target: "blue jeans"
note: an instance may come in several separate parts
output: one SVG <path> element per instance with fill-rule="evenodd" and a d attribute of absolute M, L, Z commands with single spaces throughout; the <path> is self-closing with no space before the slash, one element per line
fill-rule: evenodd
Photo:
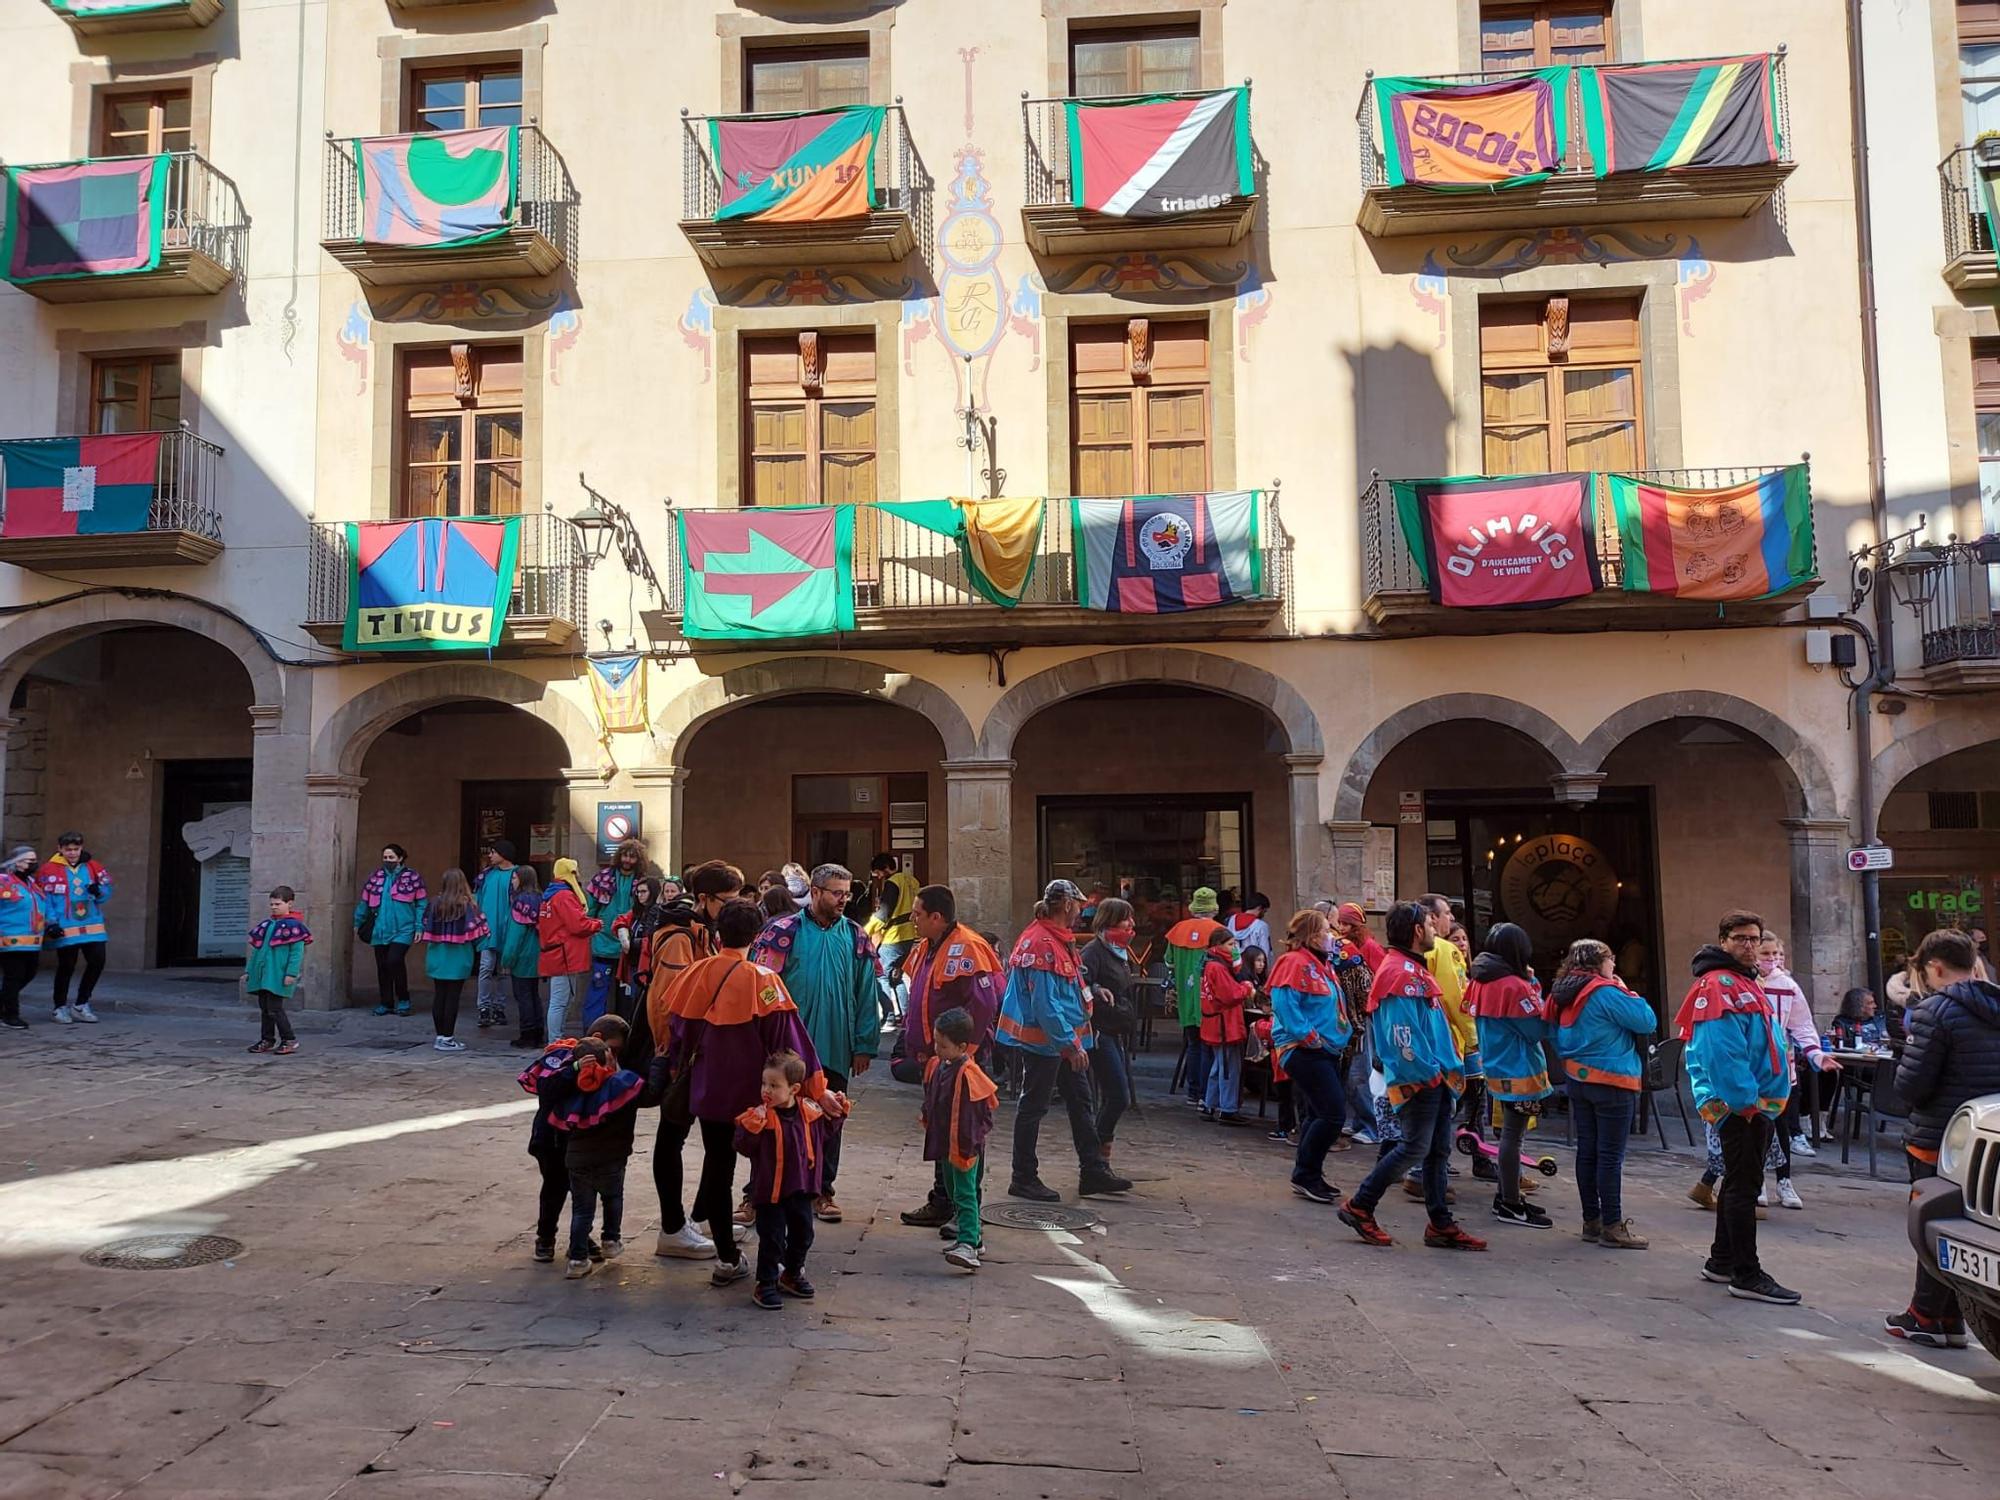
<path fill-rule="evenodd" d="M 1601 1084 L 1572 1081 L 1567 1085 L 1574 1120 L 1576 1145 L 1575 1176 L 1583 1219 L 1609 1224 L 1622 1221 L 1622 1169 L 1638 1096 L 1632 1091 Z"/>
<path fill-rule="evenodd" d="M 584 979 L 583 974 L 558 974 L 550 977 L 545 1036 L 546 1043 L 552 1044 L 567 1035 L 567 1017 L 573 1000 L 582 998 Z"/>
<path fill-rule="evenodd" d="M 902 1009 L 902 987 L 905 982 L 899 968 L 914 944 L 908 942 L 884 944 L 877 953 L 885 976 L 878 986 L 880 992 L 879 1003 L 885 1020 L 892 1020 Z"/>
<path fill-rule="evenodd" d="M 571 1213 L 569 1259 L 578 1260 L 587 1258 L 593 1220 L 600 1197 L 603 1205 L 603 1235 L 606 1240 L 622 1239 L 623 1184 L 625 1164 L 620 1162 L 584 1169 L 572 1169 L 570 1173 Z"/>
<path fill-rule="evenodd" d="M 1289 1052 L 1286 1065 L 1295 1093 L 1302 1102 L 1303 1122 L 1291 1181 L 1311 1187 L 1323 1181 L 1326 1156 L 1339 1136 L 1346 1113 L 1339 1054 L 1301 1045 Z"/>
<path fill-rule="evenodd" d="M 1244 1050 L 1243 1041 L 1207 1045 L 1209 1069 L 1203 1100 L 1206 1107 L 1219 1113 L 1234 1114 L 1239 1111 L 1241 1099 L 1242 1066 Z"/>
<path fill-rule="evenodd" d="M 585 1028 L 611 1011 L 618 960 L 593 957 L 589 974 L 588 990 L 583 999 L 583 1024 Z"/>
<path fill-rule="evenodd" d="M 1442 1228 L 1454 1222 L 1446 1199 L 1447 1171 L 1454 1126 L 1454 1096 L 1446 1086 L 1439 1084 L 1422 1088 L 1395 1111 L 1403 1135 L 1400 1141 L 1384 1144 L 1376 1164 L 1350 1199 L 1355 1208 L 1371 1213 L 1389 1187 L 1399 1180 L 1407 1167 L 1420 1163 L 1425 1202 L 1432 1225 Z"/>
<path fill-rule="evenodd" d="M 479 1017 L 485 1021 L 498 1012 L 504 1021 L 506 975 L 501 970 L 499 949 L 495 946 L 478 950 L 477 1003 Z"/>
<path fill-rule="evenodd" d="M 1097 1095 L 1095 1126 L 1100 1145 L 1106 1149 L 1113 1144 L 1116 1125 L 1130 1103 L 1130 1091 L 1126 1075 L 1122 1039 L 1098 1033 L 1090 1056 L 1092 1073 Z"/>
<path fill-rule="evenodd" d="M 1183 1026 L 1186 1070 L 1185 1077 L 1187 1099 L 1191 1105 L 1202 1102 L 1210 1061 L 1207 1045 L 1200 1037 L 1199 1026 Z"/>

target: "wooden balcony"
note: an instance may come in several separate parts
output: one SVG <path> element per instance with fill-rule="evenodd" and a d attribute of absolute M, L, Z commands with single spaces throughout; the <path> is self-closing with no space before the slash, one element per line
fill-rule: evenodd
<path fill-rule="evenodd" d="M 162 433 L 155 494 L 143 529 L 129 532 L 80 533 L 60 536 L 0 537 L 0 562 L 46 573 L 143 567 L 202 566 L 214 561 L 224 549 L 218 503 L 223 449 L 193 434 L 184 426 Z"/>
<path fill-rule="evenodd" d="M 50 0 L 51 7 L 81 36 L 94 37 L 116 34 L 202 28 L 214 21 L 223 11 L 223 0 Z"/>
<path fill-rule="evenodd" d="M 47 303 L 67 304 L 176 296 L 199 296 L 220 292 L 236 280 L 241 270 L 244 243 L 249 225 L 235 183 L 193 152 L 168 153 L 160 253 L 152 269 L 67 276 L 13 283 L 21 291 Z"/>
<path fill-rule="evenodd" d="M 1365 613 L 1382 634 L 1401 637 L 1692 629 L 1775 624 L 1818 586 L 1814 579 L 1772 597 L 1726 603 L 1623 590 L 1622 542 L 1609 504 L 1601 492 L 1596 498 L 1596 544 L 1603 584 L 1595 593 L 1541 609 L 1479 609 L 1447 606 L 1433 601 L 1410 541 L 1405 538 L 1387 480 L 1378 476 L 1361 496 Z M 1745 483 L 1780 466 L 1645 471 L 1644 478 L 1668 485 L 1709 488 Z"/>
<path fill-rule="evenodd" d="M 575 261 L 580 201 L 565 163 L 537 126 L 519 126 L 519 188 L 513 223 L 497 238 L 479 244 L 415 246 L 372 243 L 362 239 L 359 175 L 353 138 L 326 137 L 322 248 L 368 287 L 426 285 L 451 281 L 517 279 L 547 276 Z"/>

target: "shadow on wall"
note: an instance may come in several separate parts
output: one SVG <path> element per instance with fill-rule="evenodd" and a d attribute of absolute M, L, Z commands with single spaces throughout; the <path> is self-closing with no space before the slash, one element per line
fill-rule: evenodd
<path fill-rule="evenodd" d="M 1438 375 L 1435 353 L 1407 344 L 1372 345 L 1347 353 L 1354 410 L 1355 454 L 1354 493 L 1358 498 L 1370 486 L 1372 470 L 1392 477 L 1428 477 L 1449 474 L 1454 412 L 1450 395 Z"/>

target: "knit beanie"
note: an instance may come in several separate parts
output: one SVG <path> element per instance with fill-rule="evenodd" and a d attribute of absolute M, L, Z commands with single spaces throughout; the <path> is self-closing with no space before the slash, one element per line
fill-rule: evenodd
<path fill-rule="evenodd" d="M 1204 886 L 1195 890 L 1189 902 L 1188 909 L 1190 915 L 1197 916 L 1214 917 L 1220 908 L 1216 891 L 1212 888 Z"/>

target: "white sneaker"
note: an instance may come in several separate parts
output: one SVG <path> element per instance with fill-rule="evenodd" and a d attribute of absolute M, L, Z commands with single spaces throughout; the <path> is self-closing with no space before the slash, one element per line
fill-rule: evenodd
<path fill-rule="evenodd" d="M 1767 1191 L 1760 1191 L 1755 1204 L 1760 1208 L 1769 1206 L 1769 1199 Z"/>
<path fill-rule="evenodd" d="M 657 1236 L 654 1254 L 661 1258 L 706 1259 L 714 1256 L 714 1245 L 712 1240 L 697 1230 L 692 1222 L 685 1222 L 679 1230 L 670 1233 L 662 1229 Z"/>
<path fill-rule="evenodd" d="M 944 1250 L 944 1256 L 950 1264 L 968 1270 L 977 1270 L 981 1268 L 980 1248 L 961 1242 L 956 1242 Z"/>
<path fill-rule="evenodd" d="M 73 1016 L 76 1021 L 91 1024 L 97 1024 L 99 1019 L 87 1002 L 73 1008 Z"/>
<path fill-rule="evenodd" d="M 1792 1153 L 1797 1156 L 1812 1157 L 1817 1155 L 1816 1148 L 1802 1133 L 1792 1137 L 1791 1147 Z"/>
<path fill-rule="evenodd" d="M 751 1268 L 748 1257 L 739 1253 L 737 1259 L 732 1263 L 717 1261 L 711 1273 L 711 1285 L 715 1287 L 723 1287 L 748 1276 Z"/>
<path fill-rule="evenodd" d="M 53 1019 L 58 1024 L 66 1025 L 71 1024 L 74 1018 L 71 1008 L 67 1006 L 61 1006 L 55 1010 Z"/>
<path fill-rule="evenodd" d="M 1776 1183 L 1779 1201 L 1786 1209 L 1802 1210 L 1804 1206 L 1802 1199 L 1789 1178 L 1779 1178 Z"/>
<path fill-rule="evenodd" d="M 441 1052 L 461 1052 L 467 1049 L 465 1043 L 452 1037 L 440 1037 L 434 1039 L 434 1049 Z"/>

